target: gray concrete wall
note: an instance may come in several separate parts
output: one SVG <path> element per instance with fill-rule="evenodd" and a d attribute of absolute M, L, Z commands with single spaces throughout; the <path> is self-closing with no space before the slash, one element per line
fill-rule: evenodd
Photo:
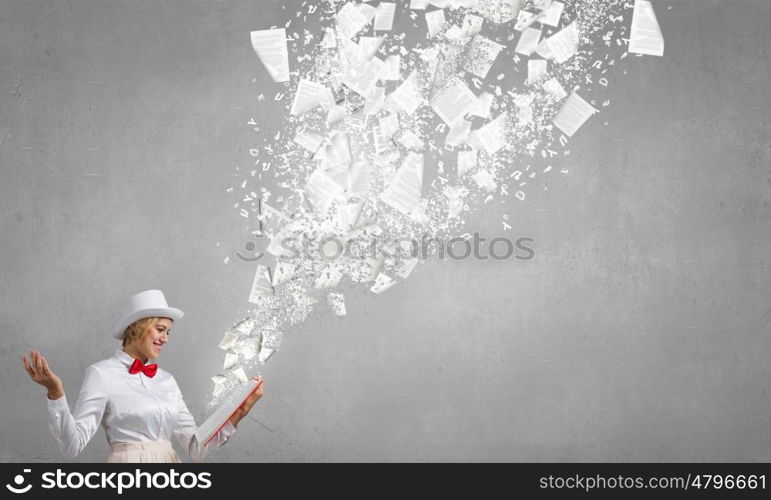
<path fill-rule="evenodd" d="M 628 59 L 611 85 L 611 103 L 571 141 L 571 155 L 554 164 L 571 172 L 548 178 L 548 190 L 533 189 L 526 202 L 507 205 L 517 234 L 535 238 L 536 257 L 529 262 L 435 261 L 420 266 L 408 282 L 378 297 L 361 291 L 348 295 L 348 317 L 341 319 L 318 312 L 289 336 L 264 371 L 266 394 L 230 443 L 209 457 L 211 461 L 742 461 L 771 461 L 771 405 L 767 394 L 771 319 L 771 252 L 768 96 L 771 4 L 764 0 L 655 2 L 666 41 L 666 56 Z M 86 366 L 111 354 L 118 344 L 106 335 L 118 302 L 129 294 L 155 286 L 186 313 L 160 362 L 178 379 L 189 406 L 200 419 L 210 379 L 223 360 L 216 346 L 224 327 L 243 313 L 254 268 L 240 262 L 222 263 L 244 244 L 243 224 L 224 189 L 242 179 L 235 167 L 247 168 L 252 135 L 245 124 L 268 77 L 249 45 L 248 31 L 286 22 L 280 2 L 114 1 L 2 1 L 0 5 L 0 359 L 0 461 L 61 461 L 47 427 L 44 391 L 29 380 L 21 365 L 20 354 L 33 347 L 47 355 L 73 404 Z M 471 224 L 484 234 L 501 234 L 497 207 L 478 212 Z M 104 461 L 108 449 L 101 429 L 77 461 Z"/>

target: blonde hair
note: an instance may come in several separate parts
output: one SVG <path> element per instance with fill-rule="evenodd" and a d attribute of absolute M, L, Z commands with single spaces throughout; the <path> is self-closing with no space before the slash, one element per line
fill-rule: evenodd
<path fill-rule="evenodd" d="M 135 341 L 141 341 L 145 335 L 161 318 L 159 317 L 148 317 L 135 321 L 124 330 L 123 344 L 124 348 L 128 343 Z"/>

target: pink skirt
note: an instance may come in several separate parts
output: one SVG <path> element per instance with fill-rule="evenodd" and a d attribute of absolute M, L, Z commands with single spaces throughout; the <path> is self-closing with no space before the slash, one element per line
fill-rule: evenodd
<path fill-rule="evenodd" d="M 172 446 L 171 441 L 160 440 L 156 441 L 145 441 L 130 443 L 116 443 L 111 446 L 111 452 L 107 459 L 107 463 L 140 463 L 144 462 L 161 463 L 177 463 L 181 462 L 180 458 Z"/>

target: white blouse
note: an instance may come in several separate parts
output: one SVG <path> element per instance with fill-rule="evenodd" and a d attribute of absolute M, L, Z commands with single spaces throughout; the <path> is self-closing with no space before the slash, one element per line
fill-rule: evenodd
<path fill-rule="evenodd" d="M 211 451 L 225 443 L 237 429 L 228 421 L 206 446 L 202 446 L 193 435 L 197 428 L 193 415 L 189 412 L 175 378 L 168 372 L 159 367 L 154 377 L 148 377 L 143 373 L 130 374 L 128 370 L 135 359 L 119 348 L 112 357 L 92 364 L 87 369 L 74 412 L 71 413 L 65 395 L 55 400 L 47 399 L 50 429 L 62 454 L 67 458 L 74 458 L 85 448 L 100 424 L 104 427 L 109 444 L 162 440 L 172 441 L 172 435 L 182 448 L 187 450 L 193 460 L 201 460 Z"/>

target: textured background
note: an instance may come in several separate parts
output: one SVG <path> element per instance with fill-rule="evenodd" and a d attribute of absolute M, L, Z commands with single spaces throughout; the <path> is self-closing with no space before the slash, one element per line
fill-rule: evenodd
<path fill-rule="evenodd" d="M 289 336 L 265 369 L 266 394 L 230 443 L 210 456 L 210 461 L 676 461 L 771 461 L 771 416 L 768 389 L 771 305 L 768 92 L 771 4 L 765 0 L 654 2 L 666 41 L 666 56 L 627 59 L 610 88 L 611 103 L 571 140 L 571 155 L 554 164 L 571 172 L 547 177 L 549 190 L 531 189 L 526 202 L 508 203 L 515 235 L 535 237 L 536 258 L 528 262 L 434 261 L 420 266 L 409 281 L 379 297 L 360 291 L 348 294 L 348 317 L 340 319 L 319 311 Z M 225 189 L 242 180 L 254 134 L 247 125 L 262 87 L 275 88 L 249 45 L 249 31 L 282 24 L 296 7 L 275 2 L 117 1 L 0 1 L 0 364 L 0 458 L 4 461 L 60 461 L 48 429 L 44 391 L 28 379 L 19 358 L 32 347 L 46 354 L 74 404 L 85 367 L 119 347 L 106 333 L 121 299 L 142 289 L 159 287 L 185 313 L 161 361 L 178 378 L 189 407 L 201 419 L 211 376 L 223 362 L 216 345 L 224 328 L 244 311 L 254 268 L 233 258 L 244 243 L 243 222 Z M 470 226 L 487 235 L 501 235 L 499 206 L 480 210 Z M 77 461 L 104 461 L 108 449 L 101 429 Z"/>

